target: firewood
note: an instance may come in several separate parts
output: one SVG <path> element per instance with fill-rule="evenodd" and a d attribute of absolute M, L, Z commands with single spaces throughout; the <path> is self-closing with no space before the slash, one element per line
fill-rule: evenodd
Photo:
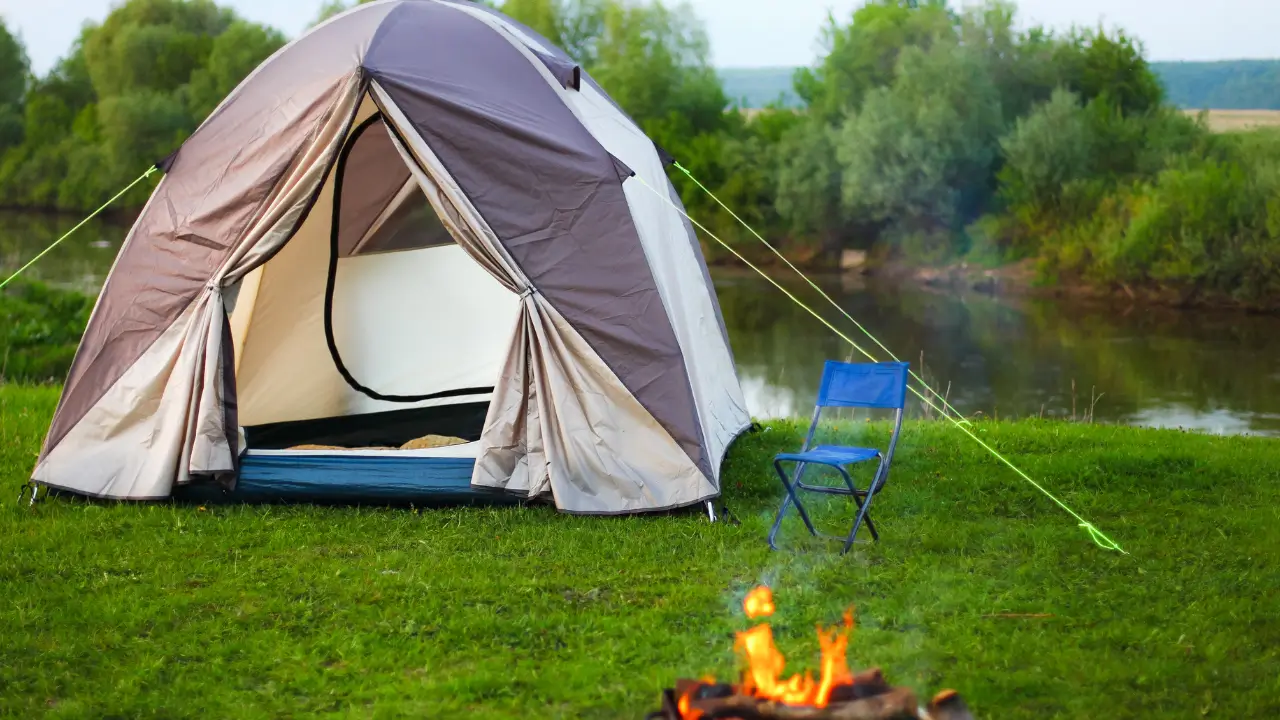
<path fill-rule="evenodd" d="M 705 720 L 918 720 L 918 705 L 914 693 L 906 688 L 896 688 L 875 696 L 846 702 L 835 703 L 823 708 L 786 705 L 743 695 L 735 695 L 731 697 L 693 700 L 690 707 L 700 711 Z"/>
<path fill-rule="evenodd" d="M 909 688 L 894 688 L 884 693 L 846 703 L 830 706 L 828 715 L 822 716 L 824 720 L 905 720 L 918 718 L 918 703 L 914 693 Z"/>
<path fill-rule="evenodd" d="M 928 710 L 932 720 L 974 720 L 973 716 L 962 697 L 954 690 L 945 690 L 938 693 L 931 701 Z"/>
<path fill-rule="evenodd" d="M 691 700 L 690 708 L 702 711 L 701 720 L 767 720 L 773 716 L 762 713 L 765 703 L 754 697 L 734 694 L 728 697 L 718 698 L 706 698 Z"/>
<path fill-rule="evenodd" d="M 873 668 L 857 674 L 853 677 L 851 684 L 838 686 L 832 690 L 831 702 L 843 702 L 872 697 L 889 692 L 892 688 L 885 679 L 880 668 Z"/>

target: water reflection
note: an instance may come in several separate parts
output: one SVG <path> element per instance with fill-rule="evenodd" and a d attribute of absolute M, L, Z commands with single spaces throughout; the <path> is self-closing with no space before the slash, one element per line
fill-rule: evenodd
<path fill-rule="evenodd" d="M 1011 417 L 1084 417 L 1091 412 L 1097 421 L 1187 429 L 1218 433 L 1280 435 L 1280 377 L 1274 358 L 1280 346 L 1280 317 L 1130 306 L 1115 307 L 944 294 L 909 286 L 891 286 L 855 279 L 823 278 L 819 284 L 847 310 L 933 384 L 962 412 Z M 748 402 L 757 417 L 809 414 L 824 359 L 850 359 L 849 347 L 761 278 L 723 269 L 714 274 Z M 865 339 L 804 283 L 786 283 L 791 290 L 859 341 Z M 869 339 L 863 346 L 883 356 Z"/>
<path fill-rule="evenodd" d="M 26 272 L 23 276 L 58 286 L 96 293 L 105 279 L 124 239 L 128 226 L 118 222 L 97 219 L 88 223 L 54 249 Z M 29 213 L 0 212 L 0 274 L 6 277 L 42 251 L 82 220 L 81 216 Z"/>

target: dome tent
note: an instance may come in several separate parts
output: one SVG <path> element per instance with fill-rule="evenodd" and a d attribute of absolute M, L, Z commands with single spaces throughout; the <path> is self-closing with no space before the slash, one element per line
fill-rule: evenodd
<path fill-rule="evenodd" d="M 750 423 L 706 263 L 654 144 L 564 52 L 495 11 L 462 0 L 383 0 L 351 9 L 293 41 L 253 72 L 163 166 L 164 176 L 127 238 L 92 314 L 32 478 L 39 484 L 97 497 L 149 499 L 216 480 L 226 489 L 271 495 L 400 498 L 488 491 L 518 498 L 549 494 L 563 512 L 626 513 L 695 505 L 718 495 L 720 466 L 729 443 Z M 426 434 L 454 435 L 467 443 L 420 451 L 290 449 L 307 444 L 356 448 L 395 444 Z"/>

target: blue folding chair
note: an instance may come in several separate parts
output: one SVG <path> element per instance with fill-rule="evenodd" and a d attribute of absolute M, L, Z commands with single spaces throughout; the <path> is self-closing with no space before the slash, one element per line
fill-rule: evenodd
<path fill-rule="evenodd" d="M 905 363 L 856 364 L 828 361 L 825 366 L 811 425 L 800 452 L 778 454 L 773 464 L 787 492 L 768 537 L 770 548 L 777 549 L 776 538 L 784 517 L 791 505 L 795 506 L 811 535 L 816 537 L 841 538 L 819 535 L 797 495 L 798 490 L 830 495 L 851 496 L 859 509 L 852 530 L 844 541 L 843 554 L 849 551 L 864 519 L 874 541 L 880 538 L 868 513 L 873 497 L 885 486 L 902 425 L 909 365 Z M 811 447 L 824 407 L 845 407 L 895 410 L 894 428 L 886 453 L 874 448 L 827 446 Z M 805 483 L 802 478 L 809 464 L 835 468 L 844 479 L 845 487 Z M 858 491 L 846 467 L 877 459 L 880 465 L 867 491 Z M 788 477 L 783 467 L 784 462 L 796 462 L 794 479 Z"/>

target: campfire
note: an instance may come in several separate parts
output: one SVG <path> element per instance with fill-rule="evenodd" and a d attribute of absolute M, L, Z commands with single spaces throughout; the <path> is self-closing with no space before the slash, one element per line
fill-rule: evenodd
<path fill-rule="evenodd" d="M 841 626 L 817 631 L 821 654 L 820 672 L 816 680 L 811 672 L 783 677 L 785 659 L 774 643 L 771 626 L 765 621 L 737 635 L 735 647 L 747 662 L 738 684 L 721 683 L 710 677 L 699 680 L 679 680 L 674 688 L 663 692 L 662 709 L 647 716 L 649 720 L 973 720 L 964 700 L 953 690 L 941 691 L 923 708 L 911 689 L 889 686 L 879 667 L 856 674 L 850 671 L 845 655 L 853 625 L 852 609 L 846 612 Z M 743 601 L 744 612 L 752 620 L 773 615 L 775 609 L 771 589 L 763 586 L 753 589 Z"/>

